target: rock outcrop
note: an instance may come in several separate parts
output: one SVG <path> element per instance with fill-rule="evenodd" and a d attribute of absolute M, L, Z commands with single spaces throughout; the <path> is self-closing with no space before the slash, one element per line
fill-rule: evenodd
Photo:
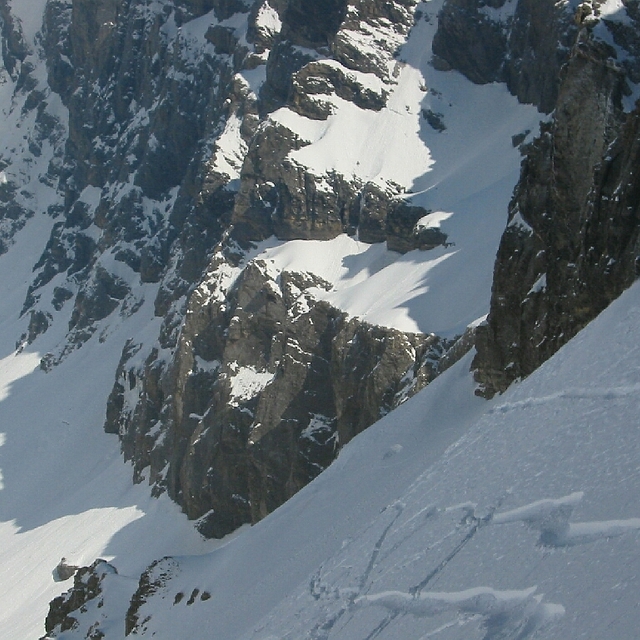
<path fill-rule="evenodd" d="M 156 493 L 167 490 L 191 518 L 199 518 L 199 531 L 219 538 L 246 522 L 255 522 L 273 510 L 329 465 L 342 445 L 434 378 L 437 372 L 437 360 L 449 344 L 433 335 L 407 334 L 353 320 L 312 293 L 329 286 L 314 274 L 278 271 L 260 259 L 241 266 L 230 249 L 216 253 L 206 278 L 190 297 L 177 348 L 170 359 L 164 362 L 154 350 L 144 358 L 137 345 L 127 345 L 109 403 L 106 431 L 120 434 L 125 456 L 133 461 L 137 480 L 146 474 Z"/>
<path fill-rule="evenodd" d="M 130 341 L 124 348 L 107 409 L 106 430 L 121 435 L 123 454 L 133 462 L 135 481 L 147 478 L 155 492 L 167 491 L 207 535 L 219 536 L 265 516 L 328 466 L 342 445 L 430 381 L 438 372 L 437 361 L 450 343 L 435 335 L 412 334 L 366 324 L 321 300 L 328 285 L 310 272 L 271 272 L 268 264 L 250 260 L 255 244 L 272 236 L 282 240 L 329 240 L 346 233 L 368 243 L 385 243 L 391 251 L 428 250 L 448 242 L 445 233 L 419 224 L 430 212 L 405 200 L 406 188 L 392 181 L 310 166 L 295 156 L 310 144 L 307 133 L 296 130 L 294 119 L 322 125 L 346 105 L 356 113 L 377 113 L 385 109 L 403 63 L 398 53 L 419 16 L 416 0 L 170 0 L 158 3 L 117 0 L 48 0 L 39 34 L 28 32 L 9 0 L 0 0 L 0 33 L 5 75 L 14 85 L 13 116 L 24 132 L 9 158 L 0 157 L 0 252 L 36 212 L 50 217 L 50 237 L 36 263 L 23 307 L 24 327 L 16 348 L 27 349 L 55 326 L 66 328 L 66 336 L 41 358 L 40 368 L 48 373 L 90 339 L 105 340 L 114 326 L 140 312 L 157 317 L 144 345 Z"/>
<path fill-rule="evenodd" d="M 439 17 L 439 27 L 433 45 L 435 67 L 457 69 L 476 83 L 503 81 L 521 101 L 532 103 L 552 115 L 535 141 L 525 148 L 521 176 L 509 208 L 508 224 L 497 253 L 489 318 L 477 331 L 477 354 L 473 365 L 481 394 L 488 396 L 504 391 L 512 381 L 530 374 L 601 311 L 637 277 L 637 179 L 629 163 L 635 153 L 637 113 L 627 99 L 639 78 L 638 3 L 629 1 L 615 14 L 603 15 L 599 0 L 577 4 L 555 2 L 446 0 Z"/>
<path fill-rule="evenodd" d="M 474 0 L 446 0 L 439 18 L 439 27 L 433 45 L 435 63 L 459 70 L 475 83 L 505 82 L 511 91 L 523 102 L 536 104 L 540 110 L 547 113 L 553 110 L 557 98 L 559 71 L 567 59 L 577 29 L 568 3 L 559 3 L 554 0 L 492 0 L 485 2 Z"/>
<path fill-rule="evenodd" d="M 599 20 L 586 20 L 580 11 L 576 18 L 581 28 L 559 80 L 559 91 L 553 118 L 527 152 L 522 168 L 521 177 L 510 206 L 509 223 L 501 242 L 495 266 L 491 310 L 487 324 L 478 331 L 478 354 L 473 364 L 482 394 L 489 396 L 502 391 L 514 380 L 530 374 L 601 311 L 637 277 L 638 235 L 638 204 L 636 196 L 639 182 L 631 163 L 637 152 L 637 110 L 625 114 L 622 101 L 628 90 L 638 49 L 630 48 L 624 66 L 618 63 L 616 50 L 593 32 Z"/>
<path fill-rule="evenodd" d="M 49 611 L 45 623 L 46 635 L 42 640 L 47 640 L 69 630 L 74 630 L 78 628 L 78 615 L 87 614 L 89 607 L 99 610 L 103 596 L 104 581 L 108 576 L 117 575 L 117 571 L 113 565 L 99 558 L 89 566 L 79 568 L 75 575 L 73 587 L 64 594 L 56 598 L 51 602 Z M 88 640 L 99 640 L 106 636 L 100 628 L 100 616 L 96 613 L 96 622 L 90 625 L 84 637 Z"/>

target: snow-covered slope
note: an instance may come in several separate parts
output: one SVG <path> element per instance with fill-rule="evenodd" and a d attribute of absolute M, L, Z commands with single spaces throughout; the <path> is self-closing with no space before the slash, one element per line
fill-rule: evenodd
<path fill-rule="evenodd" d="M 29 282 L 34 252 L 40 249 L 50 230 L 49 218 L 32 219 L 18 235 L 12 250 L 0 257 L 2 307 L 0 311 L 0 611 L 0 638 L 16 640 L 41 637 L 49 601 L 63 590 L 63 585 L 54 581 L 52 571 L 64 555 L 73 564 L 89 564 L 99 555 L 120 558 L 128 575 L 139 573 L 150 561 L 172 548 L 177 552 L 195 552 L 209 548 L 171 500 L 151 498 L 147 487 L 131 484 L 130 471 L 123 463 L 115 441 L 101 430 L 106 399 L 123 340 L 147 330 L 153 312 L 145 310 L 124 327 L 116 327 L 75 354 L 51 376 L 39 368 L 42 352 L 15 349 L 15 339 L 24 329 L 25 319 L 17 316 Z M 53 346 L 64 334 L 62 325 L 40 347 Z"/>
<path fill-rule="evenodd" d="M 637 284 L 531 377 L 489 403 L 475 399 L 466 361 L 460 363 L 407 403 L 348 444 L 331 468 L 270 516 L 209 555 L 175 557 L 156 566 L 155 573 L 165 575 L 137 612 L 139 623 L 132 636 L 163 638 L 293 639 L 438 638 L 446 639 L 603 638 L 630 640 L 637 638 L 640 530 L 638 425 L 639 399 L 637 334 L 640 330 L 640 288 Z M 109 594 L 120 594 L 126 579 L 108 575 L 104 582 L 104 606 L 81 616 L 78 632 L 62 634 L 64 638 L 82 637 L 90 623 L 124 618 L 122 599 Z M 124 630 L 109 626 L 109 638 L 121 638 Z"/>
<path fill-rule="evenodd" d="M 364 108 L 331 92 L 321 95 L 330 112 L 325 121 L 302 115 L 289 104 L 260 117 L 255 104 L 269 53 L 248 42 L 249 2 L 240 2 L 229 19 L 219 19 L 213 10 L 176 28 L 173 2 L 131 3 L 144 19 L 130 39 L 159 49 L 148 61 L 169 63 L 167 99 L 156 115 L 139 105 L 156 101 L 146 82 L 125 110 L 122 135 L 113 133 L 109 97 L 117 79 L 108 74 L 103 87 L 70 66 L 64 46 L 50 66 L 63 90 L 65 72 L 91 83 L 64 98 L 83 116 L 70 124 L 68 110 L 50 86 L 40 29 L 46 4 L 52 9 L 49 38 L 55 19 L 70 20 L 72 3 L 0 1 L 14 16 L 15 39 L 26 50 L 5 52 L 16 67 L 0 70 L 2 246 L 0 285 L 0 639 L 39 638 L 49 601 L 71 585 L 54 581 L 53 569 L 63 555 L 73 565 L 89 565 L 99 555 L 113 562 L 119 573 L 104 576 L 103 596 L 76 614 L 79 626 L 56 637 L 124 637 L 126 613 L 143 572 L 154 560 L 172 555 L 145 574 L 157 587 L 139 591 L 128 619 L 133 634 L 160 638 L 287 639 L 312 638 L 522 638 L 635 637 L 639 510 L 633 498 L 639 487 L 635 435 L 638 389 L 634 360 L 640 294 L 636 287 L 536 375 L 489 404 L 475 397 L 468 357 L 344 449 L 325 474 L 265 520 L 221 542 L 204 542 L 166 495 L 151 499 L 148 485 L 131 485 L 132 467 L 123 463 L 115 437 L 102 433 L 108 396 L 121 361 L 123 422 L 150 398 L 143 377 L 152 353 L 159 370 L 176 360 L 177 377 L 202 383 L 204 392 L 185 413 L 185 445 L 195 449 L 212 425 L 205 420 L 213 393 L 203 385 L 221 366 L 213 347 L 180 331 L 186 308 L 202 321 L 217 302 L 223 308 L 247 263 L 266 270 L 264 289 L 277 293 L 285 271 L 316 274 L 322 280 L 300 293 L 294 311 L 303 316 L 317 299 L 374 325 L 453 338 L 488 311 L 494 258 L 522 157 L 516 141 L 532 140 L 541 115 L 533 107 L 520 105 L 501 84 L 474 85 L 454 71 L 438 71 L 431 65 L 431 46 L 443 0 L 395 3 L 418 10 L 410 35 L 383 18 L 375 46 L 356 29 L 341 31 L 387 71 L 364 73 L 297 44 L 294 53 L 311 57 L 375 97 L 387 92 L 384 106 Z M 312 194 L 329 193 L 337 173 L 362 197 L 367 184 L 429 212 L 419 224 L 446 233 L 447 242 L 427 251 L 396 252 L 343 233 L 329 241 L 268 239 L 216 270 L 216 242 L 224 236 L 221 220 L 231 219 L 236 190 L 256 177 L 241 168 L 255 131 L 285 125 L 304 142 L 283 158 L 313 178 Z M 171 98 L 203 94 L 180 69 L 195 70 L 221 94 L 202 108 L 202 137 L 191 141 L 194 155 L 181 159 L 185 180 L 162 192 L 167 177 L 153 172 L 162 165 L 153 154 L 164 147 L 146 125 L 153 114 L 157 134 L 169 131 L 162 114 L 196 116 Z M 269 385 L 277 373 L 231 362 L 231 401 L 250 400 Z M 129 434 L 137 443 L 166 436 L 174 397 L 169 393 L 150 430 Z M 255 24 L 275 36 L 283 23 L 265 2 Z M 236 39 L 255 67 L 237 69 L 223 38 Z M 173 454 L 151 450 L 163 480 Z M 91 131 L 82 118 L 94 108 L 107 129 Z M 75 161 L 87 163 L 75 193 L 71 176 Z M 314 412 L 307 433 L 333 419 Z M 107 147 L 124 167 L 110 166 L 101 155 Z M 150 475 L 148 455 L 135 471 L 142 480 Z M 229 74 L 230 110 L 219 75 Z M 98 26 L 106 39 L 115 23 L 106 18 Z M 122 354 L 125 344 L 139 348 L 128 362 Z"/>

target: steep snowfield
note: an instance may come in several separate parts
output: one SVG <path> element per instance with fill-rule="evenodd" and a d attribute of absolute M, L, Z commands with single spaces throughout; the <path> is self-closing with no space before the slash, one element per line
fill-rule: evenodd
<path fill-rule="evenodd" d="M 41 637 L 49 601 L 64 589 L 64 585 L 53 581 L 52 571 L 63 555 L 72 564 L 88 564 L 98 556 L 119 558 L 125 575 L 138 575 L 151 560 L 173 548 L 177 553 L 205 551 L 215 543 L 205 543 L 169 499 L 152 500 L 146 486 L 132 486 L 129 468 L 122 461 L 115 437 L 103 434 L 104 407 L 124 340 L 150 328 L 152 310 L 148 308 L 101 340 L 96 337 L 48 375 L 37 366 L 47 347 L 56 345 L 65 329 L 63 321 L 38 344 L 43 352 L 15 351 L 15 342 L 25 328 L 27 320 L 17 318 L 30 280 L 33 257 L 47 239 L 51 223 L 47 217 L 29 222 L 9 252 L 0 257 L 0 296 L 3 302 L 0 311 L 0 571 L 0 638 L 18 640 Z"/>
<path fill-rule="evenodd" d="M 638 376 L 640 317 L 640 286 L 636 285 L 532 376 L 489 404 L 474 397 L 466 360 L 457 365 L 422 392 L 348 444 L 330 468 L 280 509 L 218 550 L 202 557 L 183 556 L 162 565 L 170 577 L 139 613 L 145 637 L 277 640 L 315 638 L 348 640 L 414 638 L 470 639 L 579 638 L 637 639 L 640 574 L 640 443 L 637 435 L 640 398 Z M 121 592 L 123 582 L 116 577 L 106 583 L 106 594 Z M 185 604 L 195 588 L 212 596 Z M 87 621 L 109 613 L 109 603 L 101 614 L 92 609 Z M 69 632 L 64 638 L 83 637 Z"/>

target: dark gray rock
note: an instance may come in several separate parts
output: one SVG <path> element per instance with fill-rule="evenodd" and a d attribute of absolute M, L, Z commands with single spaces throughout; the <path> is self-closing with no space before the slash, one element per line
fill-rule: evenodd
<path fill-rule="evenodd" d="M 438 29 L 433 43 L 434 65 L 443 70 L 456 69 L 478 84 L 503 81 L 520 101 L 535 104 L 543 112 L 552 112 L 557 98 L 559 71 L 566 61 L 577 30 L 573 16 L 565 6 L 552 0 L 519 0 L 512 14 L 500 19 L 495 18 L 489 9 L 501 8 L 505 3 L 501 0 L 489 3 L 479 0 L 447 0 L 440 13 Z"/>
<path fill-rule="evenodd" d="M 466 76 L 473 82 L 480 84 L 501 80 L 502 67 L 507 53 L 507 36 L 501 24 L 493 21 L 481 11 L 482 5 L 478 0 L 447 0 L 438 17 L 438 28 L 433 43 L 433 53 Z"/>
<path fill-rule="evenodd" d="M 120 279 L 114 276 L 98 265 L 91 275 L 90 284 L 76 296 L 74 307 L 69 324 L 69 329 L 85 329 L 93 323 L 105 318 L 118 307 L 130 291 L 129 287 Z"/>
<path fill-rule="evenodd" d="M 130 604 L 125 617 L 125 636 L 129 636 L 132 632 L 137 635 L 137 632 L 144 633 L 144 627 L 149 618 L 141 617 L 140 612 L 148 598 L 164 586 L 174 573 L 178 565 L 174 558 L 166 557 L 153 562 L 142 574 L 139 581 L 138 587 L 131 599 Z"/>
<path fill-rule="evenodd" d="M 260 91 L 261 105 L 263 112 L 270 112 L 286 104 L 293 90 L 293 76 L 308 63 L 316 59 L 316 55 L 311 51 L 301 50 L 286 39 L 277 43 L 269 53 L 266 69 L 266 81 Z"/>
<path fill-rule="evenodd" d="M 347 0 L 289 0 L 284 16 L 283 38 L 290 40 L 293 44 L 311 48 L 326 47 L 331 43 L 346 14 Z"/>
<path fill-rule="evenodd" d="M 20 28 L 11 12 L 10 3 L 6 0 L 0 1 L 0 34 L 2 38 L 2 58 L 4 67 L 13 78 L 17 78 L 21 64 L 26 59 L 28 52 L 28 48 L 25 42 Z"/>
<path fill-rule="evenodd" d="M 74 565 L 70 565 L 66 562 L 66 558 L 63 557 L 55 568 L 53 572 L 53 576 L 55 581 L 65 581 L 74 576 L 77 571 L 78 571 L 79 567 Z"/>
<path fill-rule="evenodd" d="M 511 91 L 521 102 L 535 104 L 542 112 L 549 113 L 554 109 L 558 95 L 560 71 L 567 61 L 577 33 L 576 26 L 568 6 L 549 0 L 519 0 L 509 30 L 508 45 L 508 54 L 504 66 L 503 77 Z"/>
<path fill-rule="evenodd" d="M 387 218 L 393 206 L 393 197 L 397 194 L 384 190 L 373 183 L 366 183 L 360 191 L 358 205 L 358 217 L 354 221 L 357 226 L 359 240 L 369 243 L 385 242 L 387 238 Z"/>
<path fill-rule="evenodd" d="M 395 202 L 387 217 L 387 246 L 391 250 L 403 253 L 417 248 L 424 249 L 431 249 L 446 242 L 447 236 L 438 229 L 432 228 L 419 229 L 417 225 L 418 221 L 430 212 L 422 207 L 409 205 L 406 201 L 400 200 Z"/>
<path fill-rule="evenodd" d="M 633 278 L 633 246 L 636 236 L 633 209 L 611 215 L 606 225 L 600 216 L 610 207 L 602 180 L 612 166 L 610 146 L 613 142 L 619 158 L 634 154 L 633 131 L 635 115 L 626 117 L 620 108 L 626 76 L 612 59 L 608 46 L 592 40 L 587 31 L 583 29 L 562 76 L 555 117 L 528 151 L 510 209 L 510 222 L 502 238 L 495 267 L 491 309 L 487 324 L 478 330 L 477 355 L 473 364 L 483 394 L 488 395 L 503 391 L 513 380 L 528 375 L 582 328 Z M 632 193 L 637 180 L 631 173 L 626 173 L 625 193 Z M 590 235 L 593 228 L 610 239 L 604 245 Z M 625 119 L 630 121 L 625 130 L 621 127 Z"/>
<path fill-rule="evenodd" d="M 388 61 L 398 56 L 399 50 L 414 21 L 415 2 L 411 0 L 397 0 L 393 2 L 373 0 L 350 0 L 349 10 L 331 45 L 331 52 L 334 58 L 348 68 L 367 73 L 372 73 L 383 79 L 390 81 Z M 358 43 L 363 36 L 367 39 L 369 47 L 364 52 Z M 381 32 L 386 31 L 385 36 L 380 37 Z"/>
<path fill-rule="evenodd" d="M 45 623 L 45 627 L 47 634 L 43 640 L 57 637 L 65 632 L 76 628 L 78 623 L 77 615 L 84 611 L 88 602 L 95 600 L 99 602 L 102 598 L 103 590 L 103 581 L 107 575 L 117 574 L 116 568 L 111 564 L 99 558 L 89 566 L 79 568 L 75 574 L 73 587 L 64 594 L 54 599 L 51 603 Z M 97 640 L 105 635 L 94 625 L 92 636 L 86 636 L 93 640 Z"/>
<path fill-rule="evenodd" d="M 274 235 L 281 239 L 331 239 L 343 232 L 349 223 L 350 213 L 356 202 L 358 186 L 350 183 L 338 174 L 317 176 L 288 157 L 289 152 L 300 148 L 306 144 L 284 126 L 274 123 L 269 123 L 258 131 L 249 148 L 242 171 L 242 179 L 233 214 L 234 236 L 242 245 Z"/>
<path fill-rule="evenodd" d="M 289 273 L 271 274 L 267 263 L 252 261 L 239 275 L 233 287 L 225 291 L 219 274 L 238 266 L 231 248 L 219 250 L 202 282 L 190 298 L 178 345 L 171 362 L 162 362 L 152 351 L 142 365 L 128 365 L 129 360 L 141 361 L 135 345 L 126 346 L 109 403 L 106 430 L 120 434 L 125 457 L 133 461 L 137 480 L 147 477 L 156 492 L 166 490 L 198 524 L 201 533 L 219 538 L 246 522 L 255 522 L 276 508 L 330 464 L 339 447 L 430 381 L 436 373 L 437 360 L 447 345 L 436 336 L 410 335 L 352 320 L 325 302 L 318 302 L 308 290 L 313 287 L 328 288 L 328 284 L 309 274 Z M 132 407 L 125 402 L 125 396 L 139 398 Z"/>
<path fill-rule="evenodd" d="M 326 119 L 331 113 L 331 104 L 327 102 L 323 103 L 317 97 L 325 95 L 335 95 L 354 104 L 360 108 L 378 111 L 386 106 L 387 91 L 375 92 L 371 88 L 362 86 L 355 77 L 351 76 L 339 67 L 321 62 L 312 62 L 306 64 L 301 70 L 294 74 L 289 96 L 289 105 L 294 111 L 312 119 Z"/>

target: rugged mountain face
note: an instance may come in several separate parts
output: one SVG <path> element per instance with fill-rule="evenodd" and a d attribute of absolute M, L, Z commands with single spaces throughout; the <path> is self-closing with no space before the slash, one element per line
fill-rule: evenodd
<path fill-rule="evenodd" d="M 332 287 L 323 278 L 253 258 L 266 240 L 331 240 L 345 233 L 399 252 L 448 246 L 449 238 L 438 226 L 418 225 L 431 211 L 410 201 L 406 185 L 303 161 L 311 126 L 325 126 L 339 109 L 352 108 L 365 115 L 385 109 L 404 62 L 398 51 L 416 22 L 437 20 L 432 63 L 436 69 L 457 69 L 475 83 L 503 82 L 521 100 L 553 114 L 537 140 L 525 146 L 525 159 L 496 264 L 491 314 L 479 333 L 476 369 L 482 392 L 489 395 L 532 371 L 619 293 L 637 274 L 637 212 L 633 170 L 637 114 L 625 111 L 623 101 L 638 78 L 637 2 L 629 0 L 614 14 L 600 3 L 447 0 L 436 18 L 428 3 L 359 1 L 349 2 L 107 2 L 49 0 L 39 36 L 32 38 L 8 1 L 1 3 L 4 71 L 14 83 L 14 100 L 21 100 L 20 122 L 29 129 L 20 153 L 2 161 L 2 240 L 5 245 L 44 202 L 53 222 L 49 242 L 37 263 L 23 312 L 31 320 L 19 344 L 29 346 L 61 316 L 68 324 L 68 337 L 41 361 L 48 371 L 95 334 L 105 317 L 127 318 L 152 301 L 157 319 L 148 342 L 125 345 L 107 410 L 106 431 L 120 435 L 124 456 L 133 462 L 135 481 L 148 480 L 156 493 L 167 490 L 207 535 L 221 536 L 272 511 L 330 463 L 339 447 L 434 378 L 454 337 L 402 332 L 351 318 L 317 294 Z M 435 132 L 447 131 L 441 112 L 423 107 L 422 117 Z M 37 187 L 23 188 L 26 173 Z M 443 363 L 463 351 L 458 344 Z"/>
<path fill-rule="evenodd" d="M 341 108 L 376 114 L 386 108 L 405 62 L 399 52 L 414 24 L 437 21 L 432 67 L 458 70 L 475 83 L 504 82 L 515 96 L 552 115 L 537 139 L 523 147 L 525 157 L 496 264 L 490 317 L 480 331 L 474 365 L 482 393 L 490 395 L 533 370 L 614 298 L 637 275 L 637 212 L 633 171 L 637 116 L 623 106 L 638 79 L 637 1 L 629 0 L 613 13 L 606 3 L 447 0 L 436 17 L 430 3 L 352 1 L 106 2 L 48 0 L 40 33 L 33 37 L 7 0 L 1 3 L 4 71 L 12 82 L 19 124 L 29 132 L 2 162 L 2 241 L 5 247 L 33 213 L 46 207 L 53 222 L 50 238 L 37 264 L 22 314 L 31 320 L 19 343 L 24 349 L 63 317 L 68 335 L 41 363 L 49 371 L 100 330 L 105 318 L 127 318 L 152 301 L 157 320 L 147 341 L 125 345 L 107 409 L 105 429 L 120 436 L 125 457 L 133 462 L 135 481 L 148 480 L 155 493 L 168 491 L 206 535 L 221 536 L 272 511 L 329 464 L 340 446 L 418 390 L 473 343 L 469 334 L 438 364 L 456 336 L 410 333 L 364 323 L 321 299 L 332 284 L 313 274 L 254 259 L 267 240 L 330 240 L 346 233 L 368 243 L 385 243 L 391 251 L 429 250 L 453 244 L 439 226 L 421 224 L 431 210 L 411 202 L 411 189 L 391 179 L 370 179 L 365 172 L 319 167 L 304 159 L 312 126 L 324 127 Z M 430 106 L 442 97 L 425 85 L 424 123 L 437 134 L 448 129 L 442 113 Z"/>
<path fill-rule="evenodd" d="M 390 2 L 215 2 L 106 2 L 51 0 L 43 4 L 45 18 L 38 34 L 28 32 L 26 19 L 6 0 L 1 3 L 5 70 L 14 81 L 14 101 L 23 101 L 18 123 L 32 132 L 23 144 L 24 171 L 8 156 L 2 173 L 3 241 L 6 247 L 28 217 L 45 208 L 53 221 L 49 240 L 37 264 L 22 312 L 29 322 L 18 348 L 28 348 L 55 324 L 67 322 L 66 338 L 42 358 L 41 367 L 49 372 L 93 336 L 107 337 L 106 319 L 121 323 L 152 301 L 157 320 L 147 341 L 125 345 L 107 410 L 105 429 L 120 436 L 125 457 L 133 462 L 135 481 L 148 480 L 156 493 L 167 490 L 206 535 L 221 536 L 272 511 L 327 466 L 344 443 L 428 383 L 438 372 L 437 361 L 454 340 L 363 323 L 316 296 L 332 286 L 313 274 L 295 272 L 253 260 L 257 244 L 269 238 L 325 240 L 347 233 L 367 243 L 386 243 L 391 251 L 430 250 L 448 243 L 438 226 L 416 226 L 430 211 L 403 199 L 407 189 L 392 180 L 375 181 L 332 169 L 321 171 L 292 157 L 310 143 L 286 118 L 325 123 L 339 103 L 375 113 L 384 108 L 401 66 L 396 56 L 419 14 L 413 0 Z M 18 187 L 28 170 L 42 195 L 35 204 L 32 189 Z"/>
<path fill-rule="evenodd" d="M 363 3 L 347 7 L 339 2 L 312 9 L 294 2 L 276 8 L 262 2 L 248 13 L 246 50 L 221 24 L 206 32 L 220 60 L 219 92 L 198 110 L 227 109 L 225 129 L 213 144 L 218 155 L 190 161 L 200 178 L 178 187 L 173 212 L 182 208 L 182 236 L 173 241 L 174 262 L 166 272 L 156 302 L 156 314 L 166 316 L 160 332 L 160 349 L 130 344 L 125 349 L 108 409 L 106 430 L 121 435 L 125 457 L 132 459 L 138 481 L 147 467 L 155 491 L 168 490 L 206 535 L 222 536 L 246 522 L 254 522 L 285 501 L 331 462 L 339 446 L 434 378 L 437 359 L 447 344 L 434 336 L 404 335 L 392 330 L 364 325 L 305 293 L 311 287 L 328 287 L 312 275 L 269 271 L 267 264 L 247 260 L 243 250 L 272 235 L 280 239 L 326 239 L 371 228 L 367 241 L 388 241 L 391 248 L 405 251 L 424 244 L 424 239 L 412 234 L 416 222 L 428 212 L 392 200 L 393 188 L 383 191 L 336 173 L 317 175 L 288 158 L 288 154 L 309 144 L 277 120 L 260 121 L 260 114 L 284 105 L 295 113 L 322 121 L 333 111 L 329 98 L 335 95 L 364 109 L 380 109 L 384 104 L 395 45 L 412 25 L 410 6 Z M 384 32 L 374 59 L 359 59 L 351 40 L 368 28 Z M 251 92 L 245 77 L 265 73 L 259 96 Z M 151 262 L 166 268 L 160 257 L 164 240 L 158 240 Z M 152 177 L 139 188 L 157 199 Z M 162 118 L 161 129 L 181 132 L 181 126 Z M 202 146 L 207 137 L 203 129 L 193 132 L 192 140 Z M 216 242 L 220 241 L 203 276 L 198 274 Z M 235 159 L 223 155 L 230 141 L 235 143 Z M 193 88 L 210 85 L 209 79 L 196 77 Z M 374 76 L 373 89 L 362 82 L 364 73 Z M 373 195 L 387 210 L 367 205 Z M 223 224 L 231 222 L 231 232 L 222 237 Z M 164 174 L 155 157 L 147 163 Z M 193 225 L 197 211 L 201 211 L 202 225 Z M 145 136 L 153 136 L 154 126 L 145 127 Z M 192 114 L 195 106 L 185 105 L 184 113 Z M 158 233 L 171 242 L 171 232 Z"/>
<path fill-rule="evenodd" d="M 166 366 L 155 351 L 142 360 L 139 356 L 140 345 L 127 345 L 109 403 L 106 428 L 121 435 L 125 457 L 132 459 L 138 480 L 148 471 L 157 492 L 167 489 L 193 519 L 202 517 L 198 529 L 207 535 L 222 536 L 245 522 L 257 521 L 285 501 L 331 462 L 339 447 L 435 377 L 438 359 L 448 343 L 432 335 L 408 334 L 350 319 L 331 305 L 314 300 L 307 290 L 328 285 L 312 275 L 275 270 L 264 260 L 254 260 L 241 270 L 232 288 L 226 291 L 219 278 L 228 265 L 221 253 L 212 260 L 207 277 L 190 297 L 176 352 Z"/>
<path fill-rule="evenodd" d="M 529 375 L 609 304 L 638 276 L 638 181 L 632 159 L 636 155 L 638 107 L 626 112 L 622 105 L 638 75 L 638 3 L 626 3 L 626 16 L 600 17 L 598 5 L 581 4 L 574 16 L 580 30 L 560 75 L 558 95 L 553 118 L 526 153 L 521 178 L 510 206 L 509 221 L 496 260 L 491 310 L 487 324 L 478 332 L 478 354 L 473 364 L 484 395 L 502 392 L 513 380 Z"/>
<path fill-rule="evenodd" d="M 638 153 L 640 109 L 633 105 L 640 79 L 639 1 L 577 3 L 546 0 L 448 0 L 441 2 L 362 0 L 161 0 L 154 2 L 47 0 L 40 32 L 34 37 L 9 0 L 0 0 L 4 80 L 13 90 L 11 115 L 25 132 L 0 160 L 0 248 L 5 250 L 29 219 L 46 208 L 52 227 L 22 310 L 29 323 L 17 346 L 26 350 L 54 326 L 65 324 L 65 338 L 40 363 L 49 372 L 90 339 L 107 339 L 110 322 L 124 322 L 145 307 L 154 307 L 147 338 L 125 344 L 106 411 L 105 430 L 118 436 L 136 482 L 148 481 L 155 496 L 166 491 L 208 537 L 219 537 L 268 515 L 328 466 L 341 446 L 427 384 L 476 344 L 474 367 L 479 393 L 490 396 L 533 371 L 625 289 L 640 273 Z M 334 284 L 312 271 L 289 267 L 279 250 L 286 241 L 332 241 L 346 234 L 361 243 L 380 244 L 397 253 L 438 251 L 456 244 L 438 224 L 427 223 L 439 184 L 400 183 L 388 175 L 356 170 L 364 156 L 351 164 L 311 162 L 307 153 L 339 112 L 354 110 L 355 120 L 389 109 L 411 112 L 410 104 L 389 104 L 406 62 L 401 50 L 413 28 L 438 23 L 429 64 L 440 72 L 458 70 L 475 84 L 502 83 L 522 102 L 535 105 L 547 119 L 534 141 L 529 130 L 514 132 L 513 147 L 520 147 L 524 159 L 496 259 L 490 312 L 486 323 L 455 334 L 402 331 L 352 317 L 328 298 Z M 114 571 L 101 562 L 81 571 L 70 593 L 54 601 L 46 630 L 54 635 L 75 626 L 74 611 L 100 602 L 101 585 Z M 447 132 L 454 100 L 423 84 L 417 134 L 422 141 Z M 143 635 L 145 622 L 137 615 L 148 595 L 161 587 L 168 558 L 148 568 L 127 615 L 127 633 Z M 451 214 L 435 210 L 438 221 Z"/>

